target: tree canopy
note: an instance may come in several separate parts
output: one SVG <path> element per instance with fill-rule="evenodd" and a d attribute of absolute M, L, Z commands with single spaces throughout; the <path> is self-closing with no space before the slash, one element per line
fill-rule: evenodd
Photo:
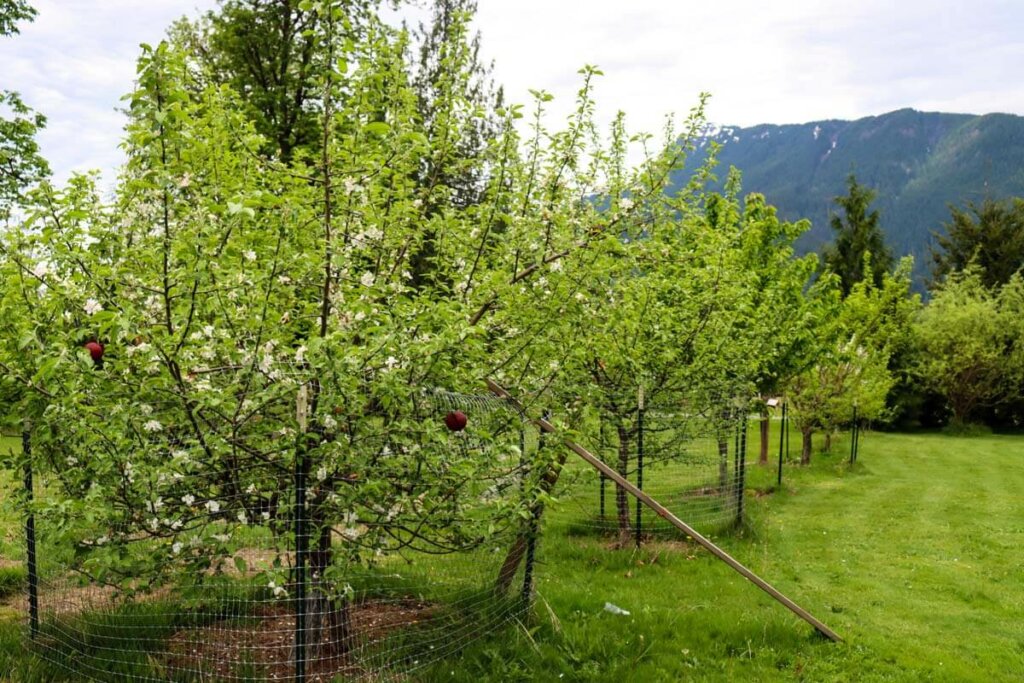
<path fill-rule="evenodd" d="M 935 234 L 937 248 L 932 249 L 933 271 L 933 286 L 938 286 L 949 276 L 972 267 L 982 285 L 990 289 L 1005 285 L 1024 265 L 1024 199 L 1018 198 L 1002 201 L 986 198 L 980 205 L 970 201 L 966 208 L 950 207 L 951 219 L 944 227 L 944 234 Z"/>

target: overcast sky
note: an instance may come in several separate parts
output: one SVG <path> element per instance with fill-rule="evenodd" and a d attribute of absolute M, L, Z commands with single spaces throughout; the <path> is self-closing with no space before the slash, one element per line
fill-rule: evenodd
<path fill-rule="evenodd" d="M 567 108 L 580 83 L 577 71 L 583 64 L 596 64 L 607 74 L 598 81 L 597 97 L 605 119 L 622 108 L 636 129 L 658 131 L 666 113 L 686 113 L 702 90 L 713 94 L 708 117 L 719 124 L 793 123 L 828 118 L 855 118 L 903 108 L 976 113 L 1005 112 L 1024 114 L 1024 0 L 702 0 L 479 0 L 478 26 L 487 58 L 495 60 L 495 74 L 513 101 L 527 102 L 527 88 L 548 90 Z M 158 41 L 171 19 L 214 6 L 214 0 L 33 0 L 40 16 L 18 36 L 0 41 L 0 88 L 19 90 L 28 103 L 48 116 L 49 125 L 40 142 L 59 179 L 73 170 L 100 169 L 108 175 L 119 164 L 122 117 L 116 110 L 120 97 L 131 89 L 138 44 Z"/>

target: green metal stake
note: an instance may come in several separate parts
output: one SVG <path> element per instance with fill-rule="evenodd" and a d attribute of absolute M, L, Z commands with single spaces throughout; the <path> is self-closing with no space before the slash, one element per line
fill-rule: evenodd
<path fill-rule="evenodd" d="M 780 438 L 778 460 L 778 464 L 777 487 L 781 487 L 783 474 L 783 451 L 785 438 L 786 422 L 787 404 L 783 402 L 781 411 L 782 419 L 780 430 Z"/>
<path fill-rule="evenodd" d="M 858 425 L 857 416 L 857 408 L 855 404 L 853 411 L 853 422 L 851 430 L 851 443 L 850 458 L 849 462 L 851 466 L 855 463 L 856 457 L 857 423 Z"/>
<path fill-rule="evenodd" d="M 304 433 L 300 435 L 296 451 L 295 474 L 295 510 L 296 572 L 296 599 L 295 646 L 295 680 L 302 683 L 306 680 L 306 595 L 308 548 L 308 535 L 305 523 L 306 489 L 309 466 L 306 454 L 306 441 L 307 435 Z"/>
<path fill-rule="evenodd" d="M 642 385 L 638 390 L 638 437 L 637 435 L 638 459 L 637 488 L 643 491 L 644 425 L 644 397 Z M 638 499 L 636 500 L 635 523 L 635 543 L 637 548 L 641 546 L 642 528 L 642 502 Z"/>
<path fill-rule="evenodd" d="M 24 461 L 24 483 L 27 508 L 26 525 L 27 561 L 30 625 L 30 635 L 33 640 L 37 637 L 39 629 L 38 581 L 36 547 L 35 522 L 34 514 L 32 510 L 33 498 L 33 473 L 31 461 L 31 423 L 26 421 L 22 434 L 22 449 Z"/>

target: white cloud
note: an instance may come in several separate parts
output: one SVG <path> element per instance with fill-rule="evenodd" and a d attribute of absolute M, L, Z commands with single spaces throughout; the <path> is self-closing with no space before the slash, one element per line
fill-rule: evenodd
<path fill-rule="evenodd" d="M 712 92 L 710 119 L 727 124 L 783 123 L 872 115 L 903 107 L 980 113 L 1003 111 L 1024 114 L 1024 89 L 1014 87 L 1024 52 L 1018 33 L 1024 22 L 1024 4 L 1018 0 L 937 1 L 845 0 L 719 0 L 713 3 L 654 0 L 481 0 L 476 26 L 483 32 L 483 53 L 496 61 L 495 74 L 512 101 L 529 103 L 528 88 L 548 90 L 557 96 L 552 112 L 567 115 L 580 83 L 579 67 L 596 63 L 607 74 L 598 80 L 596 93 L 603 122 L 624 109 L 633 130 L 659 131 L 666 113 L 686 114 L 702 90 Z M 20 90 L 27 101 L 47 115 L 51 124 L 40 140 L 60 179 L 72 169 L 103 168 L 109 181 L 122 156 L 118 148 L 123 120 L 117 112 L 121 96 L 131 89 L 139 43 L 159 41 L 172 19 L 213 7 L 215 0 L 35 0 L 40 15 L 35 23 L 23 26 L 22 35 L 0 41 L 0 87 Z"/>

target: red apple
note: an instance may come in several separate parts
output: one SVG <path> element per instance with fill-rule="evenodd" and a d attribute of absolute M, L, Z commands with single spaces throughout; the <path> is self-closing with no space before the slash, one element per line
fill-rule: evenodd
<path fill-rule="evenodd" d="M 467 416 L 461 410 L 457 410 L 448 413 L 445 418 L 445 423 L 449 430 L 457 432 L 465 429 L 468 422 Z"/>
<path fill-rule="evenodd" d="M 96 341 L 89 341 L 84 346 L 89 352 L 91 357 L 94 362 L 99 362 L 103 357 L 105 349 L 103 345 Z"/>

